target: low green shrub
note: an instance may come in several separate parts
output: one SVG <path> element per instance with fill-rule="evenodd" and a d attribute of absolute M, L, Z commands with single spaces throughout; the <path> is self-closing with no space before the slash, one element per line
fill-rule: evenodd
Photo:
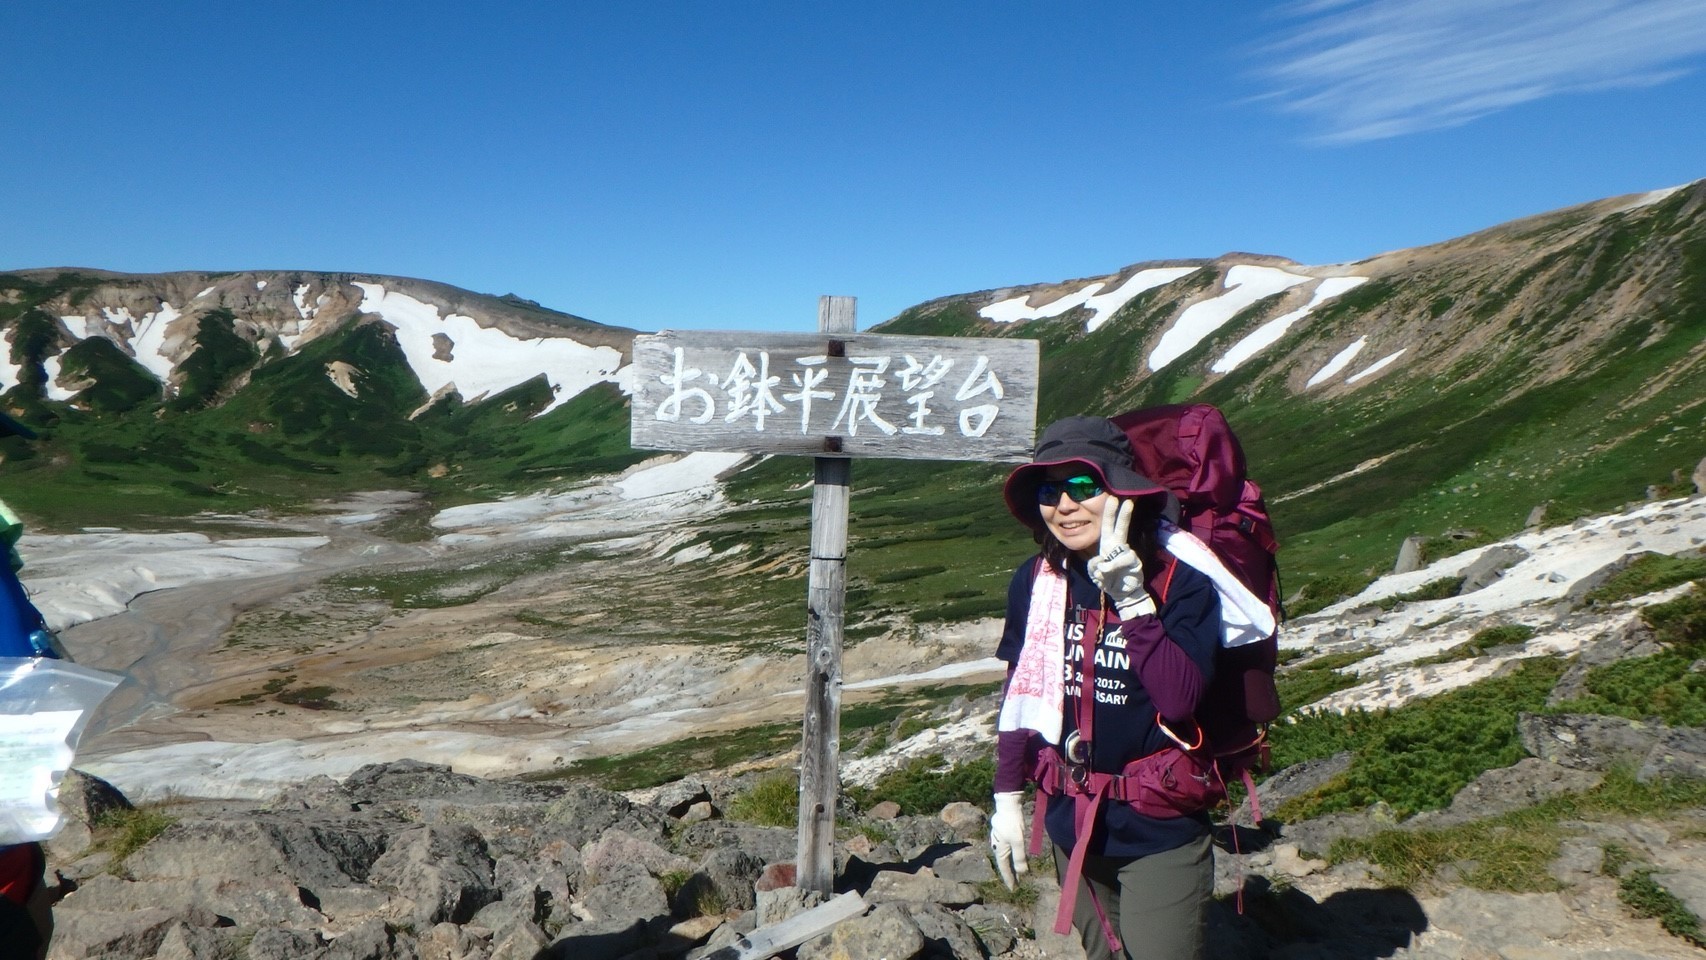
<path fill-rule="evenodd" d="M 1353 673 L 1342 672 L 1343 668 L 1372 656 L 1377 651 L 1369 649 L 1332 653 L 1317 657 L 1295 666 L 1286 666 L 1276 671 L 1276 683 L 1279 693 L 1279 702 L 1286 711 L 1295 711 L 1317 701 L 1330 693 L 1356 685 L 1361 679 Z"/>
<path fill-rule="evenodd" d="M 731 800 L 728 812 L 729 818 L 769 826 L 797 826 L 799 819 L 799 790 L 797 777 L 790 773 L 769 776 L 759 780 L 750 788 Z"/>
<path fill-rule="evenodd" d="M 1598 713 L 1638 720 L 1653 718 L 1672 726 L 1706 726 L 1706 675 L 1696 671 L 1694 665 L 1706 651 L 1706 590 L 1697 585 L 1691 591 L 1671 601 L 1646 607 L 1641 614 L 1665 649 L 1653 656 L 1622 659 L 1590 669 L 1583 681 L 1587 694 L 1556 706 L 1555 712 Z"/>
<path fill-rule="evenodd" d="M 1275 727 L 1270 734 L 1275 769 L 1349 750 L 1352 759 L 1346 773 L 1330 784 L 1285 804 L 1275 814 L 1283 821 L 1312 818 L 1330 812 L 1361 809 L 1382 800 L 1400 817 L 1448 805 L 1453 796 L 1484 770 L 1511 765 L 1524 755 L 1516 728 L 1517 714 L 1541 710 L 1564 665 L 1551 659 L 1525 661 L 1511 673 L 1393 709 L 1307 714 Z"/>
<path fill-rule="evenodd" d="M 117 872 L 127 858 L 176 823 L 178 819 L 157 807 L 145 805 L 136 808 L 110 810 L 97 817 L 93 824 L 94 844 L 96 848 L 105 850 L 111 854 L 110 871 Z"/>
<path fill-rule="evenodd" d="M 1465 581 L 1464 576 L 1434 580 L 1420 586 L 1416 590 L 1383 598 L 1376 603 L 1383 610 L 1390 611 L 1402 603 L 1427 601 L 1450 598 L 1458 595 Z"/>
<path fill-rule="evenodd" d="M 964 801 L 989 809 L 994 772 L 994 757 L 985 757 L 949 768 L 943 756 L 933 754 L 914 758 L 899 769 L 883 777 L 871 788 L 850 787 L 847 792 L 864 808 L 889 799 L 899 805 L 904 815 L 933 815 L 951 802 Z"/>
<path fill-rule="evenodd" d="M 1560 888 L 1546 868 L 1558 855 L 1561 840 L 1572 831 L 1568 823 L 1694 809 L 1706 801 L 1706 780 L 1662 778 L 1642 782 L 1629 767 L 1610 770 L 1603 781 L 1592 790 L 1552 797 L 1530 807 L 1452 827 L 1429 830 L 1392 829 L 1362 838 L 1341 838 L 1332 845 L 1328 858 L 1336 863 L 1363 858 L 1381 868 L 1386 881 L 1411 889 L 1449 864 L 1472 865 L 1461 875 L 1464 882 L 1479 889 L 1518 892 L 1541 892 Z M 1606 847 L 1603 872 L 1616 876 L 1628 862 L 1628 851 L 1613 844 Z"/>
<path fill-rule="evenodd" d="M 1654 880 L 1652 868 L 1639 868 L 1625 875 L 1619 884 L 1619 898 L 1639 917 L 1656 918 L 1667 932 L 1701 946 L 1706 946 L 1706 937 L 1702 934 L 1700 918 L 1691 912 L 1681 900 Z"/>
<path fill-rule="evenodd" d="M 1667 556 L 1656 554 L 1647 554 L 1635 560 L 1605 582 L 1585 595 L 1582 600 L 1589 605 L 1612 603 L 1651 593 L 1694 580 L 1706 578 L 1706 556 Z"/>
<path fill-rule="evenodd" d="M 1447 663 L 1476 658 L 1484 655 L 1492 648 L 1522 643 L 1533 637 L 1537 631 L 1532 627 L 1520 624 L 1509 624 L 1486 628 L 1477 632 L 1469 639 L 1435 655 L 1414 661 L 1415 667 Z"/>
<path fill-rule="evenodd" d="M 1372 577 L 1343 574 L 1319 576 L 1305 582 L 1295 595 L 1286 601 L 1285 607 L 1288 617 L 1301 617 L 1328 607 L 1342 599 L 1355 595 L 1363 590 L 1372 581 Z"/>

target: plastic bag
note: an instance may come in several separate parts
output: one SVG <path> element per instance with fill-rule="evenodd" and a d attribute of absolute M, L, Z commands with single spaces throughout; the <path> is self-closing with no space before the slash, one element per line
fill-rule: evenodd
<path fill-rule="evenodd" d="M 77 744 L 94 709 L 123 681 L 124 677 L 64 661 L 44 658 L 0 657 L 0 846 L 47 839 L 57 832 L 62 820 L 58 804 L 59 785 L 72 764 Z"/>

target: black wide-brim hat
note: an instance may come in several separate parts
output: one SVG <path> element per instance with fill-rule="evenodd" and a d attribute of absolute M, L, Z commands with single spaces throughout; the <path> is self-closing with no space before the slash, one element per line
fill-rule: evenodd
<path fill-rule="evenodd" d="M 1074 416 L 1055 421 L 1045 429 L 1037 444 L 1032 462 L 1019 467 L 1010 474 L 1004 486 L 1004 497 L 1009 510 L 1020 522 L 1037 532 L 1045 529 L 1037 499 L 1037 488 L 1045 480 L 1048 468 L 1069 463 L 1081 463 L 1097 475 L 1110 493 L 1123 498 L 1155 497 L 1160 499 L 1159 512 L 1176 516 L 1176 500 L 1166 488 L 1136 472 L 1132 467 L 1134 456 L 1128 439 L 1123 430 L 1106 417 Z"/>

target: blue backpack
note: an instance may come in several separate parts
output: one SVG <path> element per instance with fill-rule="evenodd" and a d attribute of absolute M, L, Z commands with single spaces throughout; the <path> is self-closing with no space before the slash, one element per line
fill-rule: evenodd
<path fill-rule="evenodd" d="M 42 615 L 33 604 L 15 571 L 0 557 L 0 657 L 46 657 L 66 660 L 56 638 L 48 627 Z"/>

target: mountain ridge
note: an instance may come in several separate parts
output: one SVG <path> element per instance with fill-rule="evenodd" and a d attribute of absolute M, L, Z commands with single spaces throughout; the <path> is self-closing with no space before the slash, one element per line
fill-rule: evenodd
<path fill-rule="evenodd" d="M 1305 590 L 1321 601 L 1385 569 L 1403 539 L 1466 529 L 1508 535 L 1544 503 L 1554 519 L 1601 511 L 1680 485 L 1706 451 L 1706 256 L 1706 180 L 1529 216 L 1441 242 L 1337 264 L 1303 265 L 1282 256 L 1238 253 L 1140 262 L 1099 277 L 1006 286 L 931 299 L 871 328 L 874 333 L 1035 338 L 1043 345 L 1039 419 L 1191 400 L 1219 404 L 1236 427 L 1271 502 L 1289 507 L 1276 520 Z M 46 429 L 37 450 L 0 442 L 15 466 L 89 492 L 117 478 L 149 490 L 151 512 L 264 506 L 311 475 L 321 492 L 399 485 L 450 500 L 519 492 L 644 459 L 627 445 L 625 362 L 634 331 L 439 284 L 354 273 L 258 272 L 69 276 L 49 268 L 0 274 L 0 333 L 9 345 L 0 379 L 5 407 Z M 244 482 L 157 476 L 114 461 L 160 449 Z M 530 342 L 603 352 L 609 361 L 567 379 L 519 346 Z M 150 359 L 135 339 L 143 317 L 158 315 L 171 305 L 169 357 Z M 19 506 L 51 523 L 64 513 L 52 498 L 23 493 Z M 987 483 L 990 467 L 933 467 Z M 454 365 L 499 368 L 492 379 L 450 373 Z M 364 322 L 391 332 L 359 334 Z M 490 333 L 501 350 L 474 342 Z"/>

